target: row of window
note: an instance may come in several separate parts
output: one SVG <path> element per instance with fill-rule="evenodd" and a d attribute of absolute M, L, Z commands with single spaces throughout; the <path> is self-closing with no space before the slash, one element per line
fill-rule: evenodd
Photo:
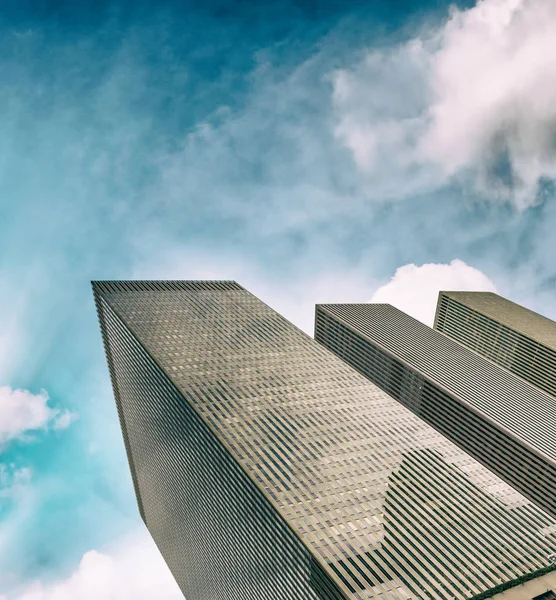
<path fill-rule="evenodd" d="M 169 463 L 151 488 L 150 504 L 167 485 L 169 498 L 157 518 L 162 531 L 169 529 L 163 514 L 184 496 L 183 485 L 206 486 L 233 495 L 233 486 L 240 486 L 246 495 L 252 494 L 251 481 L 275 510 L 286 529 L 290 528 L 334 582 L 337 591 L 354 600 L 371 598 L 441 600 L 464 598 L 521 572 L 543 565 L 540 555 L 547 544 L 524 516 L 518 523 L 538 545 L 533 553 L 521 538 L 509 541 L 512 558 L 519 548 L 527 558 L 517 568 L 511 561 L 501 564 L 480 554 L 484 538 L 491 538 L 498 553 L 507 554 L 501 522 L 516 525 L 508 516 L 492 520 L 493 495 L 479 492 L 476 483 L 489 473 L 479 465 L 469 467 L 469 458 L 429 426 L 246 291 L 205 291 L 169 290 L 161 296 L 156 291 L 106 294 L 108 303 L 153 362 L 127 379 L 123 365 L 121 374 L 136 408 L 128 429 L 140 450 L 146 442 L 151 460 L 144 479 L 157 478 L 157 465 Z M 192 426 L 185 413 L 194 415 L 249 479 L 226 483 L 222 470 L 210 471 L 215 455 L 207 453 L 205 471 L 200 458 L 193 460 L 199 440 L 180 449 Z M 171 435 L 171 445 L 151 432 L 147 443 L 142 433 L 152 421 L 165 418 L 161 433 Z M 158 382 L 145 391 L 157 367 L 180 393 L 174 396 Z M 211 526 L 206 513 L 198 520 L 199 536 Z M 458 465 L 467 465 L 474 478 L 470 483 Z M 144 398 L 152 405 L 142 417 Z M 231 591 L 215 598 L 234 598 Z M 155 419 L 156 406 L 165 408 Z M 222 542 L 233 546 L 233 536 Z M 140 374 L 149 368 L 149 378 Z"/>

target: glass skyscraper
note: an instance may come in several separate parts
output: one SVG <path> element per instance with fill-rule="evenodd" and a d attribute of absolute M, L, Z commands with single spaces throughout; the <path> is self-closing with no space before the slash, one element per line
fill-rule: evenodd
<path fill-rule="evenodd" d="M 315 335 L 316 339 L 473 456 L 534 502 L 556 517 L 556 399 L 446 336 L 387 304 L 317 305 Z"/>
<path fill-rule="evenodd" d="M 435 319 L 435 328 L 499 365 L 550 394 L 556 397 L 556 323 L 549 319 L 491 292 L 447 292 L 440 292 Z"/>
<path fill-rule="evenodd" d="M 464 599 L 548 567 L 556 546 L 556 521 L 383 391 L 236 283 L 221 281 L 147 282 L 93 282 L 104 343 L 140 513 L 187 600 L 435 600 Z"/>

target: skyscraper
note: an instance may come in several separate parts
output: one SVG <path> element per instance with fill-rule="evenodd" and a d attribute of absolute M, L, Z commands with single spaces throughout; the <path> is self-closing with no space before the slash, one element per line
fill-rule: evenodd
<path fill-rule="evenodd" d="M 556 516 L 556 399 L 508 372 L 448 337 L 389 305 L 381 304 L 348 304 L 344 305 L 317 305 L 315 338 L 325 346 L 398 400 L 538 505 Z"/>
<path fill-rule="evenodd" d="M 462 599 L 548 566 L 556 545 L 556 522 L 391 397 L 234 282 L 94 282 L 93 287 L 111 376 L 140 512 L 187 600 L 380 600 Z"/>
<path fill-rule="evenodd" d="M 491 292 L 458 292 L 442 291 L 439 296 L 435 320 L 435 328 L 508 370 L 550 394 L 556 397 L 556 323 L 549 319 Z"/>

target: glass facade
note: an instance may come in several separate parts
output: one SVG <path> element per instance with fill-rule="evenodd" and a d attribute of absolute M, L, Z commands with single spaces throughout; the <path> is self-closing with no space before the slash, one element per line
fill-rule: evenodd
<path fill-rule="evenodd" d="M 315 336 L 317 340 L 500 476 L 507 482 L 556 517 L 556 400 L 535 387 L 507 372 L 467 348 L 389 305 L 375 304 L 350 304 L 346 305 L 318 305 L 317 310 Z"/>
<path fill-rule="evenodd" d="M 435 329 L 444 333 L 455 340 L 550 394 L 556 397 L 556 323 L 549 319 L 490 292 L 440 292 L 435 319 Z"/>
<path fill-rule="evenodd" d="M 548 565 L 556 544 L 556 522 L 407 409 L 240 286 L 233 282 L 95 282 L 93 286 L 117 404 L 141 514 L 187 600 L 326 600 L 347 599 L 436 600 L 463 599 Z"/>

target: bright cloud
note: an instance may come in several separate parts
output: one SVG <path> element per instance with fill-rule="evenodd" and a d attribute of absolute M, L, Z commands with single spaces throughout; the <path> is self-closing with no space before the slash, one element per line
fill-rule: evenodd
<path fill-rule="evenodd" d="M 27 390 L 21 389 L 13 389 L 8 386 L 2 386 L 0 390 L 0 443 L 5 443 L 15 439 L 22 438 L 25 434 L 50 427 L 57 429 L 66 429 L 78 416 L 66 410 L 62 411 L 56 408 L 51 408 L 48 404 L 50 398 L 44 389 L 38 394 L 34 394 Z"/>
<path fill-rule="evenodd" d="M 373 51 L 355 68 L 338 72 L 334 77 L 334 100 L 338 115 L 337 136 L 350 148 L 359 167 L 375 178 L 388 176 L 396 181 L 402 169 L 413 181 L 432 186 L 453 177 L 472 174 L 476 190 L 486 197 L 510 200 L 520 209 L 542 200 L 543 186 L 556 177 L 556 4 L 551 0 L 481 0 L 470 10 L 453 10 L 449 19 L 441 26 L 401 46 L 385 51 Z"/>
<path fill-rule="evenodd" d="M 374 303 L 388 303 L 429 325 L 433 325 L 438 294 L 440 290 L 475 291 L 496 291 L 494 283 L 481 271 L 468 265 L 462 261 L 456 259 L 448 264 L 425 264 L 421 266 L 410 264 L 398 268 L 391 280 L 376 291 L 370 301 Z"/>
<path fill-rule="evenodd" d="M 77 569 L 69 578 L 48 586 L 38 582 L 14 598 L 14 600 L 150 600 L 183 600 L 183 596 L 154 543 L 148 534 L 142 533 L 127 539 L 107 553 L 92 550 L 84 554 Z"/>

